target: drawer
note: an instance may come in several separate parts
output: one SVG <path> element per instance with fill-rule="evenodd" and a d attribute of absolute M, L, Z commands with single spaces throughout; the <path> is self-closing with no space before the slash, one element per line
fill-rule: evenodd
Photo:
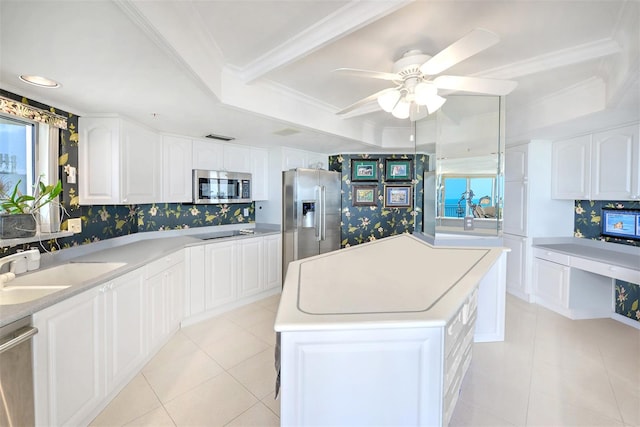
<path fill-rule="evenodd" d="M 569 265 L 570 256 L 565 254 L 544 249 L 538 248 L 534 248 L 534 257 L 546 260 L 567 266 Z"/>
<path fill-rule="evenodd" d="M 635 271 L 627 268 L 576 257 L 571 257 L 571 267 L 605 276 L 637 284 L 640 284 L 640 271 Z"/>
<path fill-rule="evenodd" d="M 444 378 L 445 390 L 448 389 L 454 377 L 456 372 L 464 362 L 469 353 L 473 343 L 474 329 L 475 328 L 471 327 L 466 330 L 466 334 L 458 342 L 455 348 L 445 360 L 445 374 Z M 473 321 L 475 321 L 474 317 Z"/>
<path fill-rule="evenodd" d="M 477 311 L 478 292 L 478 288 L 475 288 L 471 295 L 467 299 L 463 305 L 449 322 L 445 328 L 445 336 L 444 340 L 445 346 L 445 357 L 447 357 L 456 346 L 466 335 L 469 328 L 473 328 Z"/>
<path fill-rule="evenodd" d="M 184 261 L 184 252 L 185 251 L 181 250 L 176 252 L 169 255 L 164 256 L 161 258 L 148 264 L 145 268 L 145 279 L 153 276 Z"/>

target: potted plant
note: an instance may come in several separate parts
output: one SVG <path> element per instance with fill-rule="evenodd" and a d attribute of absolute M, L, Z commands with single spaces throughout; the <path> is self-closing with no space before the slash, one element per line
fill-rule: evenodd
<path fill-rule="evenodd" d="M 0 238 L 6 239 L 11 238 L 31 237 L 35 235 L 37 230 L 36 224 L 37 218 L 40 208 L 57 199 L 62 190 L 62 184 L 60 180 L 55 184 L 45 185 L 42 181 L 42 177 L 39 177 L 37 182 L 34 187 L 35 191 L 33 196 L 22 194 L 18 189 L 21 181 L 17 182 L 11 191 L 6 191 L 4 183 L 0 183 Z"/>

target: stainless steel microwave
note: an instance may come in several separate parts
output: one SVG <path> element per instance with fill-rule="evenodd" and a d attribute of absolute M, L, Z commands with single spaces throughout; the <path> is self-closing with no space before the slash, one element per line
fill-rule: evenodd
<path fill-rule="evenodd" d="M 248 203 L 252 202 L 251 195 L 251 174 L 220 171 L 213 171 L 207 170 L 193 169 L 193 203 L 202 204 L 243 203 Z"/>

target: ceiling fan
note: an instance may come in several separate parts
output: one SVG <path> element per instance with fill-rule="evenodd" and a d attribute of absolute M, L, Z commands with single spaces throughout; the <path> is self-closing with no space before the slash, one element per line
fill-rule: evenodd
<path fill-rule="evenodd" d="M 499 36 L 485 29 L 474 29 L 463 37 L 432 57 L 417 50 L 410 50 L 395 62 L 391 73 L 349 68 L 340 68 L 333 71 L 348 75 L 392 81 L 396 87 L 384 89 L 356 102 L 338 112 L 338 115 L 346 114 L 375 100 L 383 110 L 400 119 L 410 118 L 414 120 L 422 116 L 435 112 L 445 103 L 446 99 L 438 94 L 438 90 L 461 91 L 501 96 L 509 93 L 518 86 L 516 81 L 460 76 L 438 75 L 456 64 L 488 48 L 499 42 Z"/>

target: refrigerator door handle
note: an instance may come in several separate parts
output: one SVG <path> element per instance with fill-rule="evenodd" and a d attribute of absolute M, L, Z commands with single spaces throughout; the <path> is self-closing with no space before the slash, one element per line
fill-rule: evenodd
<path fill-rule="evenodd" d="M 322 201 L 322 195 L 321 186 L 315 186 L 314 190 L 315 196 L 315 202 L 314 223 L 314 227 L 315 237 L 317 241 L 321 241 L 321 229 L 322 207 L 321 209 Z"/>
<path fill-rule="evenodd" d="M 326 190 L 325 186 L 320 186 L 320 198 L 319 202 L 320 210 L 320 217 L 319 221 L 320 223 L 320 233 L 319 240 L 322 241 L 326 239 L 326 231 L 325 208 L 325 203 L 326 197 L 325 190 Z"/>

